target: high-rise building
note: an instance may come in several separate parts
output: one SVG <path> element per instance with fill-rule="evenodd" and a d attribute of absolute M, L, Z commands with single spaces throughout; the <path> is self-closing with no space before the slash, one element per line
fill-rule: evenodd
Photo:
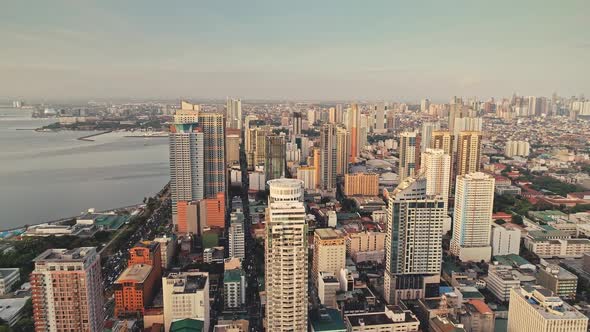
<path fill-rule="evenodd" d="M 170 331 L 170 327 L 172 323 L 179 320 L 188 319 L 198 320 L 204 322 L 203 331 L 208 331 L 210 322 L 209 276 L 207 272 L 188 271 L 188 272 L 171 273 L 162 278 L 164 328 L 166 332 Z"/>
<path fill-rule="evenodd" d="M 267 181 L 284 177 L 286 168 L 286 140 L 284 134 L 282 135 L 275 135 L 267 136 L 265 142 L 265 169 L 265 176 Z"/>
<path fill-rule="evenodd" d="M 421 151 L 425 151 L 427 147 L 428 148 L 431 147 L 433 132 L 441 130 L 440 129 L 440 124 L 437 120 L 436 122 L 425 122 L 422 124 L 421 137 Z"/>
<path fill-rule="evenodd" d="M 478 131 L 466 131 L 460 133 L 457 143 L 457 164 L 456 171 L 457 175 L 462 175 L 480 171 L 480 163 L 482 148 L 482 134 Z"/>
<path fill-rule="evenodd" d="M 441 149 L 433 149 L 427 148 L 421 155 L 422 160 L 421 163 L 421 170 L 425 175 L 427 182 L 427 195 L 437 195 L 442 197 L 446 203 L 448 200 L 450 183 L 451 161 L 451 157 Z"/>
<path fill-rule="evenodd" d="M 229 258 L 238 258 L 243 259 L 245 256 L 244 228 L 244 216 L 242 212 L 232 212 L 230 215 L 230 224 L 228 232 L 229 242 Z"/>
<path fill-rule="evenodd" d="M 172 262 L 176 251 L 176 238 L 173 234 L 173 236 L 166 236 L 155 238 L 154 241 L 159 242 L 160 246 L 162 269 L 168 269 L 172 266 Z"/>
<path fill-rule="evenodd" d="M 454 97 L 451 101 L 449 115 L 448 123 L 448 127 L 450 132 L 454 133 L 455 129 L 455 125 L 456 119 L 462 118 L 466 116 L 467 116 L 467 112 L 468 110 L 463 104 L 463 102 L 461 98 Z"/>
<path fill-rule="evenodd" d="M 417 150 L 416 146 L 417 142 L 416 132 L 404 132 L 400 134 L 399 164 L 399 171 L 398 169 L 399 181 L 401 182 L 408 177 L 415 175 L 416 167 Z"/>
<path fill-rule="evenodd" d="M 338 124 L 344 124 L 344 114 L 343 105 L 341 104 L 337 104 L 336 106 L 336 110 L 335 123 Z M 589 108 L 590 110 L 590 107 Z"/>
<path fill-rule="evenodd" d="M 241 100 L 239 99 L 227 98 L 226 102 L 226 106 L 227 128 L 242 129 L 242 115 Z"/>
<path fill-rule="evenodd" d="M 360 112 L 356 103 L 353 103 L 348 111 L 348 129 L 350 133 L 350 161 L 353 162 L 360 156 L 359 135 L 360 116 Z"/>
<path fill-rule="evenodd" d="M 336 188 L 336 159 L 337 155 L 336 136 L 336 130 L 333 124 L 326 124 L 321 127 L 320 136 L 321 163 L 320 184 L 321 189 L 328 190 L 332 190 Z"/>
<path fill-rule="evenodd" d="M 100 257 L 95 247 L 83 247 L 70 250 L 64 249 L 49 249 L 34 259 L 35 268 L 31 274 L 30 280 L 32 292 L 33 315 L 36 332 L 65 331 L 83 331 L 98 332 L 103 331 L 104 314 L 103 303 L 103 287 L 101 277 Z"/>
<path fill-rule="evenodd" d="M 295 112 L 293 113 L 292 122 L 292 136 L 294 137 L 296 136 L 301 135 L 302 129 L 302 116 L 301 112 Z"/>
<path fill-rule="evenodd" d="M 510 140 L 506 142 L 505 153 L 505 155 L 508 157 L 520 156 L 524 157 L 528 157 L 530 153 L 530 146 L 529 142 L 525 141 L 516 141 Z"/>
<path fill-rule="evenodd" d="M 336 108 L 334 107 L 330 107 L 328 110 L 328 122 L 332 124 L 336 124 Z"/>
<path fill-rule="evenodd" d="M 346 174 L 344 180 L 344 192 L 345 196 L 354 196 L 358 195 L 365 196 L 378 196 L 379 192 L 379 175 L 374 173 L 356 173 L 352 174 Z"/>
<path fill-rule="evenodd" d="M 276 179 L 268 182 L 270 191 L 266 216 L 267 221 L 265 243 L 265 274 L 267 301 L 266 310 L 267 331 L 307 331 L 308 320 L 308 257 L 307 228 L 305 209 L 303 202 L 304 189 L 302 181 L 291 179 Z"/>
<path fill-rule="evenodd" d="M 312 277 L 317 287 L 318 276 L 320 272 L 328 272 L 334 275 L 339 275 L 341 269 L 345 268 L 346 254 L 346 250 L 345 237 L 340 231 L 329 228 L 323 228 L 314 230 L 314 245 L 312 267 Z"/>
<path fill-rule="evenodd" d="M 200 105 L 192 104 L 185 101 L 181 101 L 181 108 L 175 112 L 174 117 L 174 123 L 178 124 L 193 123 L 198 123 L 198 117 L 200 109 Z"/>
<path fill-rule="evenodd" d="M 374 118 L 371 118 L 369 115 L 363 114 L 360 117 L 360 124 L 358 130 L 358 138 L 359 156 L 362 151 L 368 144 L 368 135 L 370 130 L 373 126 L 373 123 L 370 121 Z"/>
<path fill-rule="evenodd" d="M 443 149 L 444 153 L 449 155 L 452 157 L 455 150 L 454 147 L 455 140 L 454 137 L 450 131 L 438 130 L 433 130 L 430 143 L 430 148 L 437 149 Z"/>
<path fill-rule="evenodd" d="M 178 202 L 188 202 L 202 199 L 204 195 L 204 136 L 201 130 L 196 123 L 187 123 L 183 124 L 174 124 L 169 135 L 170 167 L 170 173 L 171 179 L 170 186 L 172 206 L 173 224 L 178 228 L 177 214 Z"/>
<path fill-rule="evenodd" d="M 248 169 L 254 170 L 255 166 L 264 165 L 265 160 L 266 138 L 268 136 L 271 134 L 270 127 L 266 126 L 261 127 L 253 127 L 249 129 L 249 135 L 248 144 L 245 145 L 246 154 L 248 161 Z"/>
<path fill-rule="evenodd" d="M 490 242 L 492 213 L 494 197 L 494 186 L 495 180 L 492 176 L 479 172 L 457 176 L 455 197 L 453 233 L 451 243 L 451 252 L 463 261 L 489 261 L 491 257 L 491 249 Z"/>
<path fill-rule="evenodd" d="M 224 307 L 227 309 L 237 309 L 241 307 L 245 304 L 246 296 L 245 292 L 246 290 L 246 282 L 245 275 L 244 271 L 240 268 L 227 269 L 227 267 L 224 272 L 223 284 L 224 298 Z"/>
<path fill-rule="evenodd" d="M 204 197 L 207 198 L 215 198 L 220 193 L 226 194 L 226 172 L 225 149 L 225 126 L 223 114 L 213 113 L 205 113 L 201 112 L 199 115 L 199 125 L 202 129 L 204 142 Z"/>
<path fill-rule="evenodd" d="M 508 332 L 550 332 L 557 331 L 580 332 L 586 332 L 588 327 L 588 318 L 573 307 L 554 294 L 550 291 L 540 286 L 535 287 L 527 286 L 526 287 L 514 288 L 510 289 L 510 296 L 508 316 Z"/>
<path fill-rule="evenodd" d="M 312 166 L 302 166 L 297 169 L 297 179 L 303 181 L 305 190 L 313 190 L 317 188 L 316 172 L 316 168 Z"/>
<path fill-rule="evenodd" d="M 336 128 L 336 175 L 343 175 L 348 173 L 349 151 L 349 134 L 345 127 L 339 124 Z"/>
<path fill-rule="evenodd" d="M 384 102 L 379 102 L 374 106 L 375 126 L 375 131 L 381 133 L 385 131 L 385 113 L 387 109 L 387 107 Z"/>
<path fill-rule="evenodd" d="M 319 148 L 314 148 L 313 151 L 313 167 L 315 168 L 316 172 L 316 180 L 317 188 L 321 188 L 321 149 Z"/>
<path fill-rule="evenodd" d="M 238 165 L 240 161 L 240 143 L 241 139 L 239 134 L 228 134 L 226 137 L 226 158 L 228 165 Z"/>
<path fill-rule="evenodd" d="M 421 104 L 420 111 L 424 113 L 429 111 L 430 104 L 430 100 L 426 98 L 421 100 Z"/>
<path fill-rule="evenodd" d="M 442 240 L 443 224 L 446 214 L 444 201 L 442 196 L 427 195 L 427 179 L 423 176 L 413 176 L 406 179 L 390 194 L 387 215 L 385 250 L 385 261 L 386 269 L 384 279 L 385 300 L 391 304 L 396 304 L 401 300 L 437 296 L 440 279 L 440 272 L 442 257 Z"/>

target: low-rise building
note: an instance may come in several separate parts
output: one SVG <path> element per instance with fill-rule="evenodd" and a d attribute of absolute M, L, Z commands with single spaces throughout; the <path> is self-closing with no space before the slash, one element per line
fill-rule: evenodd
<path fill-rule="evenodd" d="M 459 316 L 459 320 L 466 330 L 472 332 L 483 332 L 494 331 L 495 323 L 495 314 L 484 301 L 472 299 L 466 302 L 462 307 L 462 309 L 458 315 Z"/>
<path fill-rule="evenodd" d="M 339 310 L 327 308 L 324 308 L 310 314 L 310 318 L 311 332 L 347 332 L 346 327 L 342 318 Z"/>
<path fill-rule="evenodd" d="M 540 285 L 548 289 L 561 298 L 570 299 L 574 299 L 576 295 L 578 277 L 572 273 L 564 269 L 557 265 L 549 264 L 546 266 L 538 268 L 537 280 Z"/>
<path fill-rule="evenodd" d="M 224 305 L 226 309 L 234 309 L 239 308 L 245 303 L 246 297 L 246 287 L 245 272 L 240 268 L 235 269 L 226 269 L 224 273 L 223 285 L 224 293 Z"/>
<path fill-rule="evenodd" d="M 318 294 L 320 301 L 325 307 L 337 309 L 337 292 L 340 291 L 340 282 L 333 273 L 329 272 L 320 272 L 318 280 Z"/>
<path fill-rule="evenodd" d="M 0 296 L 5 295 L 12 291 L 13 288 L 15 288 L 20 280 L 20 272 L 19 268 L 0 268 Z"/>
<path fill-rule="evenodd" d="M 577 258 L 582 257 L 584 253 L 590 252 L 590 239 L 536 239 L 527 237 L 525 240 L 525 247 L 542 258 L 550 258 L 554 257 L 565 258 Z"/>
<path fill-rule="evenodd" d="M 364 231 L 366 232 L 352 233 L 348 233 L 346 237 L 346 249 L 348 254 L 354 262 L 358 263 L 366 261 L 383 262 L 385 254 L 384 250 L 385 244 L 385 233 Z"/>
<path fill-rule="evenodd" d="M 22 298 L 12 298 L 0 299 L 0 319 L 10 326 L 12 326 L 22 318 L 24 314 L 23 310 L 26 304 L 30 297 L 24 297 Z"/>
<path fill-rule="evenodd" d="M 510 295 L 510 290 L 515 287 L 520 287 L 520 281 L 513 273 L 513 268 L 511 267 L 500 265 L 491 265 L 488 271 L 488 275 L 485 279 L 487 284 L 486 286 L 489 291 L 499 300 L 503 302 L 508 302 Z"/>
<path fill-rule="evenodd" d="M 383 312 L 375 312 L 352 314 L 345 315 L 344 319 L 347 331 L 352 332 L 378 331 L 381 332 L 410 332 L 419 331 L 420 322 L 411 311 L 401 309 L 399 306 L 391 305 L 390 306 L 386 306 Z"/>

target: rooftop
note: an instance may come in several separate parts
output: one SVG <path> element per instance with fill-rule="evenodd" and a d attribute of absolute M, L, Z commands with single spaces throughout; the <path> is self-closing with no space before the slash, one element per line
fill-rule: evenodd
<path fill-rule="evenodd" d="M 341 233 L 331 228 L 324 228 L 320 229 L 316 229 L 315 232 L 318 237 L 323 240 L 336 239 L 338 239 L 342 237 Z"/>
<path fill-rule="evenodd" d="M 120 283 L 132 281 L 138 283 L 143 283 L 147 278 L 152 270 L 152 266 L 144 264 L 133 264 L 125 269 L 121 276 L 117 279 L 116 283 Z"/>
<path fill-rule="evenodd" d="M 14 273 L 16 273 L 18 274 L 20 270 L 19 268 L 0 268 L 0 278 L 4 278 Z"/>
<path fill-rule="evenodd" d="M 575 308 L 561 300 L 558 296 L 554 296 L 552 292 L 549 290 L 539 286 L 532 287 L 531 285 L 518 288 L 514 288 L 510 291 L 523 299 L 542 316 L 547 319 L 555 320 L 566 319 L 588 319 L 587 317 L 575 309 Z"/>
<path fill-rule="evenodd" d="M 3 321 L 8 322 L 12 321 L 17 314 L 21 311 L 30 297 L 24 297 L 22 298 L 14 298 L 0 299 L 0 317 Z"/>
<path fill-rule="evenodd" d="M 75 261 L 78 262 L 84 262 L 90 257 L 96 254 L 96 247 L 79 247 L 81 248 L 67 249 L 48 249 L 33 260 L 36 262 L 46 262 L 50 261 L 57 262 L 63 261 L 64 262 L 68 261 L 71 262 Z"/>
<path fill-rule="evenodd" d="M 170 327 L 170 332 L 202 332 L 204 327 L 204 322 L 199 320 L 191 319 L 181 319 L 183 320 L 173 321 Z"/>
<path fill-rule="evenodd" d="M 378 325 L 392 324 L 395 322 L 384 313 L 382 312 L 380 313 L 370 313 L 358 314 L 346 315 L 345 318 L 350 324 L 352 326 L 360 326 L 364 324 L 365 326 Z"/>
<path fill-rule="evenodd" d="M 314 330 L 318 332 L 324 331 L 347 330 L 338 310 L 334 309 L 327 308 L 321 310 L 315 315 L 311 315 L 310 320 L 312 326 Z"/>
<path fill-rule="evenodd" d="M 189 271 L 189 272 L 170 273 L 166 278 L 169 280 L 174 280 L 174 293 L 178 294 L 181 293 L 195 293 L 199 291 L 204 289 L 207 283 L 208 277 L 208 273 L 202 272 Z"/>

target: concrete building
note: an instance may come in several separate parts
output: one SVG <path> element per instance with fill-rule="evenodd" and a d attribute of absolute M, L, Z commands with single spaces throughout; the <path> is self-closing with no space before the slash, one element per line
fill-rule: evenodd
<path fill-rule="evenodd" d="M 0 268 L 0 296 L 6 295 L 12 291 L 18 284 L 20 280 L 20 268 Z"/>
<path fill-rule="evenodd" d="M 481 131 L 464 131 L 459 133 L 457 143 L 457 160 L 456 175 L 463 175 L 480 171 L 482 136 Z"/>
<path fill-rule="evenodd" d="M 335 275 L 343 268 L 345 267 L 346 255 L 346 248 L 344 235 L 339 231 L 329 228 L 323 228 L 314 230 L 314 243 L 312 267 L 312 276 L 317 287 L 317 282 L 320 272 L 329 272 Z"/>
<path fill-rule="evenodd" d="M 178 202 L 188 202 L 203 199 L 204 195 L 204 136 L 202 132 L 195 123 L 177 124 L 172 126 L 169 136 L 170 158 L 170 190 L 171 194 L 173 222 L 178 232 L 185 233 L 187 225 L 179 225 L 177 213 L 178 207 Z"/>
<path fill-rule="evenodd" d="M 31 280 L 33 311 L 36 332 L 65 331 L 79 331 L 102 332 L 104 323 L 103 290 L 101 275 L 100 257 L 95 247 L 82 247 L 70 250 L 64 249 L 48 249 L 34 260 L 35 267 L 31 275 Z"/>
<path fill-rule="evenodd" d="M 385 257 L 385 243 L 386 233 L 365 231 L 363 232 L 346 234 L 346 248 L 348 254 L 354 262 L 358 263 L 368 261 L 372 261 L 382 263 Z"/>
<path fill-rule="evenodd" d="M 264 162 L 265 177 L 267 181 L 280 178 L 285 177 L 286 165 L 286 138 L 283 133 L 283 135 L 275 135 L 267 136 L 265 142 L 265 164 Z"/>
<path fill-rule="evenodd" d="M 28 301 L 32 297 L 26 296 L 25 297 L 11 298 L 6 298 L 0 299 L 0 318 L 4 323 L 11 327 L 15 325 L 19 320 L 25 316 L 26 312 L 25 307 Z"/>
<path fill-rule="evenodd" d="M 332 272 L 319 272 L 318 277 L 317 285 L 318 295 L 321 304 L 328 308 L 338 309 L 336 293 L 340 290 L 340 282 Z"/>
<path fill-rule="evenodd" d="M 491 248 L 490 243 L 492 212 L 494 196 L 494 178 L 484 173 L 477 172 L 464 175 L 457 176 L 455 200 L 453 233 L 451 241 L 451 253 L 463 261 L 489 261 L 491 257 Z"/>
<path fill-rule="evenodd" d="M 379 192 L 379 175 L 374 173 L 355 173 L 353 174 L 346 174 L 344 178 L 344 192 L 345 196 L 378 196 Z"/>
<path fill-rule="evenodd" d="M 336 147 L 336 128 L 331 124 L 326 124 L 321 127 L 320 134 L 320 145 L 321 157 L 320 168 L 321 166 L 320 175 L 320 188 L 324 190 L 334 190 L 336 187 L 336 161 L 337 154 Z"/>
<path fill-rule="evenodd" d="M 304 190 L 302 181 L 290 179 L 276 179 L 268 182 L 270 192 L 266 217 L 265 258 L 266 304 L 266 330 L 271 331 L 303 331 L 307 329 L 308 323 L 308 259 L 307 226 L 303 202 Z"/>
<path fill-rule="evenodd" d="M 114 313 L 117 318 L 137 318 L 142 316 L 154 297 L 156 289 L 156 284 L 159 280 L 160 276 L 153 272 L 154 266 L 143 264 L 134 264 L 127 267 L 115 282 L 113 286 L 115 302 L 115 308 Z"/>
<path fill-rule="evenodd" d="M 242 116 L 241 99 L 235 99 L 228 97 L 226 101 L 226 114 L 227 122 L 226 126 L 229 128 L 238 129 L 242 129 Z"/>
<path fill-rule="evenodd" d="M 198 117 L 200 109 L 200 105 L 194 104 L 189 103 L 185 101 L 181 101 L 181 108 L 175 112 L 174 117 L 174 123 L 179 124 L 190 124 L 198 122 Z"/>
<path fill-rule="evenodd" d="M 204 322 L 203 331 L 208 331 L 210 322 L 209 277 L 207 272 L 188 271 L 188 272 L 171 273 L 162 278 L 164 315 L 164 328 L 166 332 L 170 331 L 171 324 L 176 321 L 187 319 L 192 319 L 199 320 Z"/>
<path fill-rule="evenodd" d="M 538 268 L 537 278 L 538 284 L 552 291 L 555 295 L 565 299 L 575 299 L 578 282 L 578 277 L 572 273 L 557 265 L 549 264 L 546 266 Z"/>
<path fill-rule="evenodd" d="M 161 259 L 162 269 L 169 269 L 171 266 L 176 250 L 176 236 L 163 236 L 165 237 L 160 237 L 153 239 L 160 244 Z"/>
<path fill-rule="evenodd" d="M 514 254 L 518 255 L 520 250 L 521 231 L 517 228 L 514 227 L 508 228 L 503 225 L 499 225 L 495 223 L 491 223 L 492 227 L 491 248 L 492 246 L 492 256 Z"/>
<path fill-rule="evenodd" d="M 404 132 L 400 134 L 399 164 L 398 174 L 400 182 L 409 177 L 414 175 L 416 171 L 417 164 L 417 159 L 416 159 L 419 154 L 417 150 L 417 136 L 416 132 Z"/>
<path fill-rule="evenodd" d="M 244 217 L 243 213 L 239 212 L 232 212 L 230 215 L 230 226 L 228 230 L 229 252 L 229 258 L 238 258 L 243 259 L 245 256 L 244 226 Z"/>
<path fill-rule="evenodd" d="M 550 291 L 542 287 L 524 287 L 520 288 L 512 288 L 510 296 L 510 302 L 508 316 L 508 332 L 544 332 L 557 331 L 580 332 L 586 332 L 588 325 L 588 318 L 573 307 L 564 302 Z"/>
<path fill-rule="evenodd" d="M 440 122 L 436 121 L 434 122 L 425 122 L 422 124 L 421 133 L 421 151 L 425 151 L 426 149 L 431 147 L 432 137 L 433 139 L 433 133 L 440 130 Z"/>
<path fill-rule="evenodd" d="M 387 107 L 384 102 L 380 102 L 375 105 L 373 110 L 374 112 L 374 131 L 377 133 L 382 133 L 386 131 L 385 128 L 385 113 L 387 109 Z"/>
<path fill-rule="evenodd" d="M 442 197 L 447 202 L 448 200 L 450 188 L 451 166 L 451 159 L 450 155 L 444 153 L 444 149 L 436 149 L 426 148 L 421 155 L 421 172 L 424 172 L 427 183 L 427 195 L 437 195 Z M 446 203 L 445 210 L 448 204 Z"/>
<path fill-rule="evenodd" d="M 386 301 L 391 304 L 396 304 L 401 300 L 423 298 L 437 295 L 440 278 L 440 272 L 442 257 L 442 231 L 445 215 L 446 217 L 445 203 L 442 197 L 428 195 L 426 179 L 424 176 L 418 177 L 413 176 L 406 179 L 390 194 L 388 207 L 387 234 L 386 232 L 385 250 L 386 256 L 385 261 L 386 269 L 384 277 L 384 292 Z"/>
<path fill-rule="evenodd" d="M 383 312 L 372 312 L 366 313 L 348 314 L 344 316 L 345 325 L 347 326 L 347 331 L 352 332 L 366 332 L 370 331 L 389 332 L 415 332 L 420 331 L 420 322 L 410 310 L 402 310 L 399 306 L 391 305 L 385 307 Z"/>
<path fill-rule="evenodd" d="M 482 332 L 495 331 L 495 314 L 483 300 L 475 299 L 471 299 L 462 305 L 462 311 L 458 314 L 459 320 L 466 330 L 472 332 Z"/>
<path fill-rule="evenodd" d="M 240 159 L 240 143 L 241 139 L 239 134 L 228 134 L 226 137 L 226 158 L 228 165 L 239 165 Z"/>
<path fill-rule="evenodd" d="M 348 173 L 348 167 L 350 152 L 350 137 L 349 133 L 346 128 L 342 125 L 338 125 L 336 128 L 336 174 L 341 176 Z"/>
<path fill-rule="evenodd" d="M 517 156 L 528 157 L 530 153 L 530 146 L 529 142 L 525 141 L 516 141 L 510 140 L 506 142 L 505 153 L 506 156 L 511 158 L 515 156 Z"/>
<path fill-rule="evenodd" d="M 292 137 L 297 137 L 295 136 L 301 135 L 302 129 L 302 116 L 301 112 L 293 112 L 292 123 Z"/>
<path fill-rule="evenodd" d="M 227 309 L 234 309 L 241 308 L 245 304 L 246 298 L 246 277 L 244 271 L 240 268 L 235 269 L 226 269 L 224 272 L 223 284 L 224 298 L 224 307 Z"/>
<path fill-rule="evenodd" d="M 360 148 L 359 144 L 360 140 L 359 136 L 360 116 L 360 111 L 357 104 L 353 103 L 347 113 L 348 123 L 347 128 L 350 133 L 350 161 L 354 163 L 360 155 Z"/>
<path fill-rule="evenodd" d="M 551 258 L 555 257 L 562 258 L 581 258 L 585 253 L 590 252 L 590 239 L 580 238 L 573 239 L 569 238 L 563 239 L 554 239 L 534 237 L 529 233 L 524 242 L 526 248 L 542 258 Z"/>
<path fill-rule="evenodd" d="M 346 327 L 344 323 L 339 310 L 335 309 L 326 308 L 322 308 L 312 314 L 310 318 L 311 332 L 347 332 Z"/>
<path fill-rule="evenodd" d="M 225 195 L 226 191 L 226 176 L 225 143 L 225 122 L 223 114 L 213 113 L 205 113 L 201 112 L 199 115 L 199 125 L 203 132 L 204 166 L 204 198 L 216 198 L 220 193 Z"/>
<path fill-rule="evenodd" d="M 512 267 L 501 265 L 489 265 L 488 275 L 485 279 L 487 289 L 499 300 L 503 302 L 508 302 L 510 295 L 510 289 L 521 286 L 521 281 L 514 275 Z"/>
<path fill-rule="evenodd" d="M 307 190 L 313 190 L 317 189 L 316 168 L 312 166 L 302 166 L 297 169 L 297 179 L 302 180 L 304 184 L 304 189 Z"/>

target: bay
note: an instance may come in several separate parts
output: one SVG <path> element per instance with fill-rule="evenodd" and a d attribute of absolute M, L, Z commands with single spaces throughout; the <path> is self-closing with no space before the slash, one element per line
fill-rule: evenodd
<path fill-rule="evenodd" d="M 152 195 L 161 189 L 169 180 L 168 157 L 168 140 L 164 138 L 126 138 L 122 132 L 111 133 L 94 137 L 92 142 L 77 140 L 77 138 L 93 133 L 78 131 L 41 132 L 20 129 L 33 129 L 57 121 L 53 119 L 32 119 L 30 111 L 18 109 L 0 108 L 0 230 L 74 216 L 90 208 L 104 210 L 141 203 L 144 197 Z"/>

